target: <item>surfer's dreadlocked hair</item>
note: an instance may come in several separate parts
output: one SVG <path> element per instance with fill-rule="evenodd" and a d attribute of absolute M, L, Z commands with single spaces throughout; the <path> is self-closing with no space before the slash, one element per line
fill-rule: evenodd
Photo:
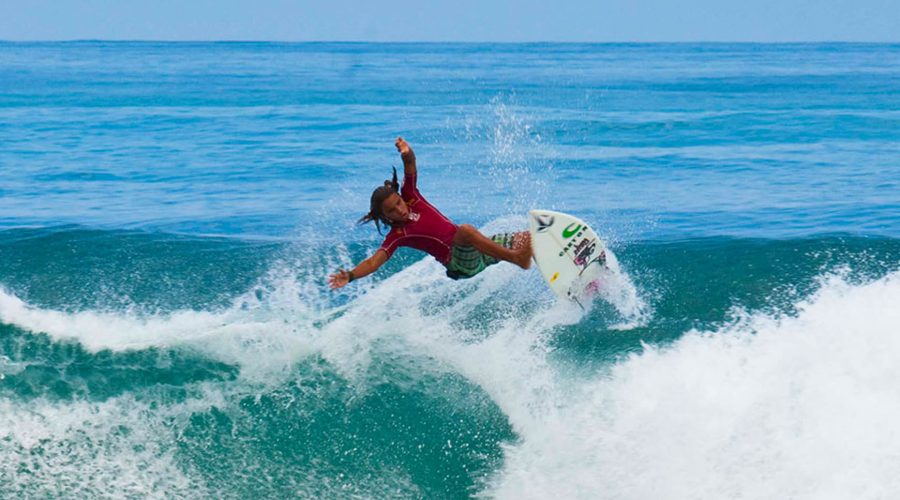
<path fill-rule="evenodd" d="M 393 172 L 392 180 L 385 180 L 383 185 L 375 189 L 372 194 L 370 204 L 370 211 L 366 215 L 359 219 L 358 223 L 363 224 L 374 221 L 376 227 L 381 235 L 381 224 L 392 228 L 392 222 L 383 213 L 383 203 L 392 193 L 399 193 L 399 186 L 396 168 L 392 166 Z"/>

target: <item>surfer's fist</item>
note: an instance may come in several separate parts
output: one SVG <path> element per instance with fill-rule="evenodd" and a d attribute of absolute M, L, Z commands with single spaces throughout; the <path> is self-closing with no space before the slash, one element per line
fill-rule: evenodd
<path fill-rule="evenodd" d="M 397 137 L 395 142 L 395 146 L 402 156 L 407 155 L 412 152 L 411 148 L 407 142 L 401 137 Z"/>

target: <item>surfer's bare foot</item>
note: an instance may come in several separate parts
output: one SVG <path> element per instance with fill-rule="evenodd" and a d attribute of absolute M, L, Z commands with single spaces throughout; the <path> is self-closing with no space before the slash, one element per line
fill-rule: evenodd
<path fill-rule="evenodd" d="M 512 262 L 524 269 L 529 269 L 531 265 L 533 254 L 530 242 L 530 233 L 523 231 L 514 234 L 512 248 L 517 255 Z"/>
<path fill-rule="evenodd" d="M 530 269 L 533 253 L 530 245 L 527 245 L 515 251 L 515 256 L 513 262 L 514 263 L 524 269 Z"/>

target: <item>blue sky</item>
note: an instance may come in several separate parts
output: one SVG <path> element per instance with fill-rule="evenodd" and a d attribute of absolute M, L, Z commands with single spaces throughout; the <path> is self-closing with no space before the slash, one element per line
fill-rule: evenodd
<path fill-rule="evenodd" d="M 514 0 L 418 0 L 385 1 L 313 0 L 0 0 L 0 40 L 60 40 L 83 39 L 145 40 L 266 40 L 289 41 L 330 40 L 409 41 L 750 41 L 777 42 L 804 41 L 857 41 L 900 42 L 900 0 Z"/>

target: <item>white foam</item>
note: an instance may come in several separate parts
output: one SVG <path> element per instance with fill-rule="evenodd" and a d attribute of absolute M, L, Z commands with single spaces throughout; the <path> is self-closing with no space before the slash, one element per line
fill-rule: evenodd
<path fill-rule="evenodd" d="M 314 461 L 309 464 L 267 463 L 279 470 L 270 470 L 258 463 L 263 450 L 255 446 L 231 448 L 227 456 L 220 457 L 233 473 L 223 478 L 220 471 L 200 470 L 210 465 L 194 464 L 182 451 L 185 446 L 195 454 L 222 453 L 213 439 L 184 437 L 194 416 L 207 414 L 213 407 L 246 426 L 239 402 L 249 395 L 239 387 L 202 383 L 189 388 L 192 397 L 177 403 L 149 402 L 144 398 L 128 394 L 99 402 L 81 401 L 54 402 L 43 399 L 24 401 L 0 400 L 0 490 L 9 498 L 206 498 L 235 496 L 239 491 L 268 486 L 266 482 L 278 477 L 278 483 L 270 485 L 273 491 L 291 491 L 299 498 L 356 498 L 383 497 L 388 494 L 410 497 L 422 496 L 408 472 L 387 465 L 343 480 L 334 467 L 324 468 Z M 226 442 L 234 435 L 223 437 Z"/>
<path fill-rule="evenodd" d="M 612 329 L 625 330 L 645 326 L 651 318 L 651 310 L 638 291 L 627 272 L 622 269 L 617 257 L 611 250 L 606 249 L 606 269 L 599 274 L 599 278 L 595 283 L 597 296 L 613 306 L 621 316 L 621 321 L 611 326 Z"/>
<path fill-rule="evenodd" d="M 318 289 L 304 276 L 286 270 L 287 263 L 277 266 L 252 289 L 236 298 L 229 307 L 211 311 L 185 310 L 155 313 L 143 313 L 133 310 L 87 310 L 72 312 L 39 307 L 25 302 L 13 293 L 0 288 L 0 321 L 36 333 L 44 333 L 57 340 L 75 340 L 88 350 L 94 352 L 105 350 L 120 351 L 153 348 L 185 347 L 200 351 L 220 361 L 240 365 L 244 376 L 279 384 L 275 373 L 287 376 L 295 363 L 315 351 L 315 339 L 322 332 L 316 325 L 326 321 L 344 308 L 324 306 Z"/>
<path fill-rule="evenodd" d="M 645 499 L 793 498 L 797 499 L 892 498 L 900 492 L 900 432 L 897 425 L 900 405 L 900 272 L 866 285 L 853 286 L 835 277 L 827 280 L 818 294 L 799 305 L 797 317 L 772 318 L 758 313 L 713 332 L 691 332 L 667 348 L 647 346 L 646 351 L 612 367 L 611 372 L 584 383 L 568 397 L 552 387 L 552 405 L 540 408 L 543 414 L 533 425 L 520 427 L 522 442 L 508 448 L 506 463 L 489 494 L 501 498 L 610 498 Z"/>
<path fill-rule="evenodd" d="M 9 495 L 32 498 L 65 496 L 72 497 L 99 497 L 112 495 L 126 497 L 158 498 L 178 496 L 208 496 L 204 482 L 176 459 L 176 447 L 165 421 L 171 414 L 164 408 L 152 410 L 128 395 L 97 403 L 83 402 L 55 403 L 43 400 L 25 402 L 0 399 L 0 476 L 4 477 L 3 491 Z"/>

